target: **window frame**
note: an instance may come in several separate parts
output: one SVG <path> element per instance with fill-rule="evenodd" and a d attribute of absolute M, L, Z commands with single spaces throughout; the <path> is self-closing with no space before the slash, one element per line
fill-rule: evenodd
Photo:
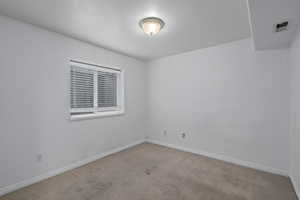
<path fill-rule="evenodd" d="M 125 86 L 124 75 L 124 69 L 117 68 L 113 67 L 105 67 L 98 65 L 82 62 L 71 60 L 70 59 L 69 70 L 69 76 L 70 80 L 69 81 L 70 86 L 69 89 L 71 88 L 71 71 L 72 67 L 77 67 L 90 70 L 95 71 L 94 76 L 94 107 L 92 108 L 71 108 L 71 94 L 69 91 L 69 115 L 71 120 L 75 120 L 88 119 L 100 117 L 106 117 L 120 115 L 125 114 L 125 97 L 124 90 Z M 96 71 L 106 72 L 110 73 L 114 73 L 117 74 L 117 106 L 115 107 L 110 107 L 104 108 L 98 107 L 98 79 Z M 76 114 L 71 114 L 74 113 L 78 113 L 83 112 L 85 111 L 89 111 L 94 113 Z"/>

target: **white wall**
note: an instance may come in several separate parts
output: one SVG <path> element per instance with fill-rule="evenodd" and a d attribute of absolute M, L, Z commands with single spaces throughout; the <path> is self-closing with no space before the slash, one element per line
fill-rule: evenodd
<path fill-rule="evenodd" d="M 291 90 L 292 97 L 291 100 L 291 151 L 290 162 L 291 160 L 290 167 L 290 174 L 292 178 L 295 188 L 300 196 L 300 30 L 299 28 L 297 36 L 290 50 L 291 56 L 291 61 L 290 59 L 292 73 Z"/>
<path fill-rule="evenodd" d="M 0 188 L 50 171 L 118 147 L 132 143 L 145 138 L 145 119 L 146 69 L 143 62 L 124 56 L 72 39 L 0 16 L 0 122 Z M 68 81 L 69 77 L 69 59 L 89 62 L 106 66 L 119 67 L 125 69 L 126 93 L 126 114 L 122 116 L 110 117 L 79 121 L 69 121 Z M 39 163 L 35 159 L 37 154 L 43 154 L 43 161 Z"/>
<path fill-rule="evenodd" d="M 289 148 L 289 81 L 288 50 L 279 50 L 254 52 L 251 39 L 247 39 L 215 47 L 195 51 L 159 59 L 149 63 L 148 75 L 149 83 L 149 131 L 148 136 L 152 140 L 195 150 L 224 155 L 224 156 L 254 163 L 277 172 L 287 174 L 289 166 L 288 152 Z M 187 139 L 180 138 L 181 132 L 187 132 Z M 167 136 L 162 135 L 165 128 L 168 132 Z"/>
<path fill-rule="evenodd" d="M 159 59 L 148 63 L 149 66 L 146 70 L 145 63 L 72 39 L 0 16 L 0 178 L 0 188 L 50 171 L 121 146 L 144 139 L 146 130 L 148 137 L 154 140 L 201 151 L 219 154 L 255 163 L 282 173 L 287 173 L 289 166 L 289 119 L 290 95 L 289 50 L 281 50 L 254 52 L 251 39 L 243 40 L 223 45 Z M 126 114 L 121 116 L 78 121 L 69 121 L 68 80 L 70 58 L 77 60 L 108 66 L 125 68 L 126 83 Z M 296 66 L 299 62 L 299 37 L 291 51 L 294 74 L 292 106 L 293 131 L 292 166 L 295 181 L 300 182 L 299 167 L 299 149 L 296 144 L 300 140 L 297 134 L 297 122 L 300 111 L 299 101 L 297 76 L 300 72 Z M 43 162 L 36 162 L 37 153 L 43 155 Z M 181 132 L 187 132 L 187 139 L 180 138 Z M 163 135 L 163 129 L 168 131 L 167 137 Z"/>

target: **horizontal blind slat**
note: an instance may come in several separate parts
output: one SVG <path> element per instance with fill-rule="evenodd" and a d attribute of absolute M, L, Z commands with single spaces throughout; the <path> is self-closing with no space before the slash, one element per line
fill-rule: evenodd
<path fill-rule="evenodd" d="M 79 108 L 81 113 L 81 110 L 91 109 L 95 109 L 94 106 L 94 74 L 97 73 L 97 86 L 96 84 L 97 92 L 97 104 L 98 108 L 110 108 L 117 107 L 117 81 L 118 73 L 96 70 L 94 69 L 81 67 L 72 65 L 71 68 L 71 82 L 70 80 L 71 85 L 70 89 L 71 99 L 71 108 L 78 109 L 73 112 L 78 112 Z"/>
<path fill-rule="evenodd" d="M 98 107 L 103 107 L 101 108 L 110 107 L 116 107 L 117 105 L 117 75 L 114 73 L 102 72 L 98 72 Z"/>
<path fill-rule="evenodd" d="M 71 86 L 70 90 L 71 98 L 71 108 L 93 108 L 94 104 L 94 75 L 92 71 L 91 70 L 87 70 L 83 68 L 71 67 Z"/>

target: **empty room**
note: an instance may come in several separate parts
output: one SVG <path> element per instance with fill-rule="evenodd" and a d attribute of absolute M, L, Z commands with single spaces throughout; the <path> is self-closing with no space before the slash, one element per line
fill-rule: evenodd
<path fill-rule="evenodd" d="M 298 200 L 300 196 L 300 0 L 85 0 L 0 0 L 0 200 Z"/>

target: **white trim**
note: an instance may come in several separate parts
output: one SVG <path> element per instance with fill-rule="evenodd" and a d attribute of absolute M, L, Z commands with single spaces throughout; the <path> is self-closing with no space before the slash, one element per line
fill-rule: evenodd
<path fill-rule="evenodd" d="M 70 108 L 69 111 L 71 113 L 81 113 L 86 112 L 86 113 L 90 112 L 94 112 L 96 110 L 93 108 Z"/>
<path fill-rule="evenodd" d="M 118 67 L 112 66 L 110 66 L 106 64 L 100 65 L 101 64 L 92 63 L 88 61 L 89 62 L 80 61 L 72 59 L 69 59 L 70 62 L 75 64 L 79 64 L 92 66 L 104 68 L 114 70 L 121 71 L 122 69 Z"/>
<path fill-rule="evenodd" d="M 292 184 L 294 188 L 294 190 L 298 198 L 299 200 L 300 198 L 300 189 L 299 184 L 298 186 L 294 178 L 293 179 L 293 175 L 291 173 L 290 177 Z"/>
<path fill-rule="evenodd" d="M 46 179 L 60 174 L 67 171 L 80 167 L 96 160 L 100 159 L 104 157 L 124 150 L 137 145 L 146 142 L 143 140 L 139 140 L 128 145 L 110 150 L 80 161 L 78 161 L 72 164 L 66 166 L 46 173 L 41 175 L 30 178 L 31 179 L 24 180 L 15 184 L 10 185 L 0 188 L 0 197 L 8 193 L 15 191 L 24 187 L 28 186 Z"/>
<path fill-rule="evenodd" d="M 228 156 L 220 154 L 207 152 L 205 151 L 193 149 L 186 147 L 176 145 L 163 142 L 151 139 L 147 139 L 147 142 L 172 148 L 196 154 L 205 156 L 211 158 L 227 162 L 231 163 L 250 168 L 258 170 L 288 177 L 288 172 L 284 170 L 278 169 L 271 167 L 252 162 L 242 160 L 238 159 Z"/>
<path fill-rule="evenodd" d="M 88 119 L 104 117 L 115 116 L 121 115 L 125 114 L 124 109 L 121 109 L 121 110 L 100 112 L 97 112 L 89 114 L 82 114 L 74 115 L 70 115 L 70 120 L 79 120 Z"/>
<path fill-rule="evenodd" d="M 70 61 L 71 63 L 71 67 L 76 67 L 83 68 L 95 71 L 107 72 L 112 73 L 117 73 L 117 74 L 121 73 L 122 70 L 119 68 L 111 68 L 109 69 L 105 67 L 99 66 L 94 66 L 87 64 L 83 64 Z"/>
<path fill-rule="evenodd" d="M 121 90 L 122 91 L 117 91 L 118 96 L 117 103 L 118 107 L 120 108 L 123 113 L 125 113 L 125 70 L 123 69 L 119 75 L 119 77 L 117 83 L 118 85 L 117 90 Z"/>
<path fill-rule="evenodd" d="M 117 107 L 97 107 L 96 112 L 100 112 L 115 111 L 120 111 L 121 109 L 121 107 L 119 106 L 115 106 Z"/>

